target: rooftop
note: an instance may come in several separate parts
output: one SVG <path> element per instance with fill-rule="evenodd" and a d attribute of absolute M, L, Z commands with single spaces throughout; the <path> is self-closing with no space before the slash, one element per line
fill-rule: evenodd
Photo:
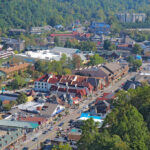
<path fill-rule="evenodd" d="M 3 73 L 9 74 L 16 71 L 20 71 L 19 70 L 27 68 L 29 65 L 28 63 L 22 63 L 20 64 L 15 64 L 12 66 L 8 67 L 0 68 L 0 71 L 5 72 Z"/>
<path fill-rule="evenodd" d="M 9 127 L 23 128 L 33 129 L 38 127 L 38 124 L 36 123 L 27 122 L 21 121 L 14 121 L 3 119 L 4 120 L 0 120 L 0 126 L 5 126 L 6 128 Z"/>

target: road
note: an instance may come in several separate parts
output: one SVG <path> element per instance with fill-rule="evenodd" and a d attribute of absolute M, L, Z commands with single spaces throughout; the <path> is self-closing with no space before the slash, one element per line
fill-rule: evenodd
<path fill-rule="evenodd" d="M 48 129 L 49 127 L 50 129 L 50 125 L 49 125 L 43 129 L 42 129 L 37 133 L 31 133 L 28 135 L 27 136 L 27 140 L 21 145 L 16 146 L 17 149 L 20 150 L 24 147 L 29 147 L 30 149 L 31 150 L 38 150 L 40 147 L 40 143 L 44 141 L 46 140 L 44 139 L 51 139 L 55 138 L 57 130 L 56 132 L 56 128 L 57 129 L 60 122 L 64 122 L 63 128 L 66 129 L 69 127 L 68 124 L 68 123 L 71 119 L 76 120 L 80 115 L 79 111 L 85 106 L 92 102 L 93 101 L 98 97 L 102 95 L 102 93 L 103 92 L 99 91 L 94 95 L 93 95 L 91 99 L 88 98 L 87 100 L 83 101 L 84 102 L 80 104 L 79 108 L 74 110 L 70 109 L 70 114 L 62 118 L 61 121 L 57 122 L 53 127 L 54 127 L 53 131 L 49 131 L 48 131 Z M 119 81 L 116 83 L 114 83 L 108 87 L 104 89 L 104 92 L 109 92 L 117 90 L 126 80 L 130 79 L 136 75 L 136 73 L 129 73 L 128 75 L 124 77 Z M 36 137 L 39 139 L 36 141 L 32 141 L 33 137 L 34 138 Z M 47 131 L 47 134 L 41 134 L 45 131 Z"/>

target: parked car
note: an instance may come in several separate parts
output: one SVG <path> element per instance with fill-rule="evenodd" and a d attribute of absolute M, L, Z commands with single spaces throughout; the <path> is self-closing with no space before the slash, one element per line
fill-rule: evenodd
<path fill-rule="evenodd" d="M 75 121 L 72 119 L 68 122 L 71 124 Z"/>
<path fill-rule="evenodd" d="M 58 126 L 60 127 L 64 125 L 64 122 L 61 122 Z"/>
<path fill-rule="evenodd" d="M 35 137 L 37 138 L 33 138 L 32 141 L 35 141 L 39 138 Z"/>
<path fill-rule="evenodd" d="M 46 139 L 44 142 L 44 144 L 48 144 L 52 141 L 50 139 Z"/>
<path fill-rule="evenodd" d="M 53 129 L 53 127 L 51 127 L 47 130 L 52 131 Z"/>
<path fill-rule="evenodd" d="M 29 150 L 29 148 L 27 147 L 25 147 L 21 150 Z"/>
<path fill-rule="evenodd" d="M 41 134 L 46 134 L 48 132 L 46 131 L 45 131 Z"/>

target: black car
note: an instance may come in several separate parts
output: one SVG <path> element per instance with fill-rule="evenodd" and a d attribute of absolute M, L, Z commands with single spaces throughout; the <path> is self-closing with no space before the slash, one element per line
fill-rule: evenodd
<path fill-rule="evenodd" d="M 46 131 L 45 131 L 41 134 L 46 134 L 48 132 Z"/>
<path fill-rule="evenodd" d="M 33 139 L 31 140 L 34 141 L 35 141 L 39 138 L 35 138 Z"/>
<path fill-rule="evenodd" d="M 75 121 L 71 119 L 69 122 L 71 124 Z"/>
<path fill-rule="evenodd" d="M 44 142 L 44 144 L 48 144 L 52 141 L 50 139 L 46 139 Z"/>
<path fill-rule="evenodd" d="M 27 147 L 25 147 L 21 150 L 29 150 L 29 148 Z"/>

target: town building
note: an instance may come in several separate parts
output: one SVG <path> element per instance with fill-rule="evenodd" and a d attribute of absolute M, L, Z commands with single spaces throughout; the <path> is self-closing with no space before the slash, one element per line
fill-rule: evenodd
<path fill-rule="evenodd" d="M 35 116 L 31 117 L 33 116 L 21 117 L 20 116 L 16 119 L 19 121 L 31 122 L 36 123 L 40 125 L 46 124 L 47 120 L 46 118 L 42 117 Z"/>
<path fill-rule="evenodd" d="M 81 76 L 75 75 L 68 75 L 64 76 L 49 74 L 45 74 L 47 75 L 44 75 L 40 78 L 35 81 L 34 86 L 34 90 L 37 91 L 50 92 L 51 94 L 55 94 L 59 96 L 66 94 L 72 95 L 70 96 L 73 97 L 77 97 L 82 98 L 80 97 L 86 96 L 93 92 L 94 90 L 101 89 L 104 85 L 104 80 L 100 78 L 98 79 L 96 79 L 88 77 Z"/>
<path fill-rule="evenodd" d="M 75 54 L 80 56 L 83 61 L 87 60 L 86 59 L 86 58 L 83 53 L 80 53 L 82 52 L 78 49 L 69 48 L 57 47 L 53 47 L 55 48 L 44 50 L 31 51 L 27 51 L 24 53 L 15 55 L 15 57 L 22 59 L 25 61 L 30 63 L 31 62 L 35 62 L 35 61 L 40 59 L 43 60 L 52 60 L 50 61 L 54 60 L 59 61 L 62 56 L 62 54 L 64 54 L 68 57 L 72 58 L 73 54 L 74 56 Z"/>
<path fill-rule="evenodd" d="M 39 114 L 41 117 L 49 118 L 53 117 L 61 112 L 65 110 L 65 107 L 61 105 L 51 103 L 47 102 L 46 102 L 42 108 Z"/>
<path fill-rule="evenodd" d="M 29 65 L 28 63 L 21 63 L 19 64 L 13 64 L 8 67 L 1 67 L 0 70 L 0 77 L 7 77 L 7 78 L 14 75 L 15 73 L 19 71 L 23 71 L 26 70 Z"/>
<path fill-rule="evenodd" d="M 26 30 L 24 29 L 11 29 L 10 28 L 9 33 L 10 36 L 15 35 L 25 34 L 26 32 Z"/>
<path fill-rule="evenodd" d="M 115 15 L 117 16 L 117 17 L 120 22 L 125 23 L 130 23 L 141 22 L 145 22 L 146 18 L 146 14 L 144 13 L 120 13 Z"/>
<path fill-rule="evenodd" d="M 6 50 L 8 51 L 4 50 L 2 51 L 0 51 L 0 59 L 5 59 L 9 58 L 9 57 L 14 55 L 14 52 L 12 51 Z"/>
<path fill-rule="evenodd" d="M 59 40 L 59 41 L 64 44 L 65 44 L 65 43 L 67 40 L 71 40 L 76 39 L 81 41 L 86 40 L 88 40 L 91 36 L 91 34 L 89 33 L 82 33 L 76 32 L 72 32 L 70 33 L 58 33 L 60 34 L 56 33 L 50 34 L 50 38 L 49 36 L 51 42 L 54 42 L 54 40 L 57 36 Z"/>
<path fill-rule="evenodd" d="M 106 86 L 108 85 L 114 81 L 116 81 L 128 73 L 129 68 L 127 64 L 121 64 L 114 62 L 111 63 L 101 64 L 95 66 L 91 66 L 82 68 L 78 68 L 74 70 L 73 69 L 73 74 L 78 74 L 91 77 L 97 77 L 103 79 L 105 84 L 102 84 Z"/>
<path fill-rule="evenodd" d="M 121 54 L 115 50 L 110 51 L 106 50 L 101 51 L 101 50 L 97 52 L 100 56 L 106 59 L 117 59 L 121 57 Z"/>
<path fill-rule="evenodd" d="M 88 112 L 89 113 L 81 113 L 79 120 L 83 120 L 81 121 L 86 120 L 92 118 L 94 121 L 100 123 L 100 125 L 99 123 L 100 127 L 103 122 L 104 121 L 102 117 L 100 116 L 95 116 L 97 115 L 93 116 Z"/>
<path fill-rule="evenodd" d="M 10 47 L 14 50 L 21 51 L 25 49 L 25 41 L 23 40 L 17 39 L 19 40 L 15 39 L 7 38 L 2 37 L 1 40 L 4 45 L 8 48 Z"/>
<path fill-rule="evenodd" d="M 72 128 L 70 132 L 68 134 L 68 139 L 72 141 L 76 141 L 76 142 L 80 140 L 82 132 L 82 130 L 77 128 Z"/>
<path fill-rule="evenodd" d="M 15 128 L 13 129 L 8 128 L 6 129 L 2 129 L 1 127 L 0 132 L 0 148 L 1 150 L 10 149 L 14 149 L 14 144 L 19 141 L 21 142 L 22 140 L 22 143 L 25 139 L 25 136 L 23 131 L 24 130 Z"/>
<path fill-rule="evenodd" d="M 40 34 L 51 31 L 52 29 L 52 27 L 48 25 L 47 26 L 39 27 L 31 27 L 30 33 L 33 34 Z"/>
<path fill-rule="evenodd" d="M 96 34 L 101 35 L 101 34 L 108 35 L 110 32 L 110 25 L 103 22 L 92 22 L 90 26 L 90 31 Z"/>
<path fill-rule="evenodd" d="M 17 128 L 18 129 L 22 129 L 26 132 L 30 132 L 33 131 L 38 128 L 39 124 L 38 126 L 38 123 L 27 122 L 23 121 L 18 121 L 14 120 L 2 119 L 4 120 L 0 120 L 0 129 L 8 129 L 8 128 L 12 129 Z"/>

